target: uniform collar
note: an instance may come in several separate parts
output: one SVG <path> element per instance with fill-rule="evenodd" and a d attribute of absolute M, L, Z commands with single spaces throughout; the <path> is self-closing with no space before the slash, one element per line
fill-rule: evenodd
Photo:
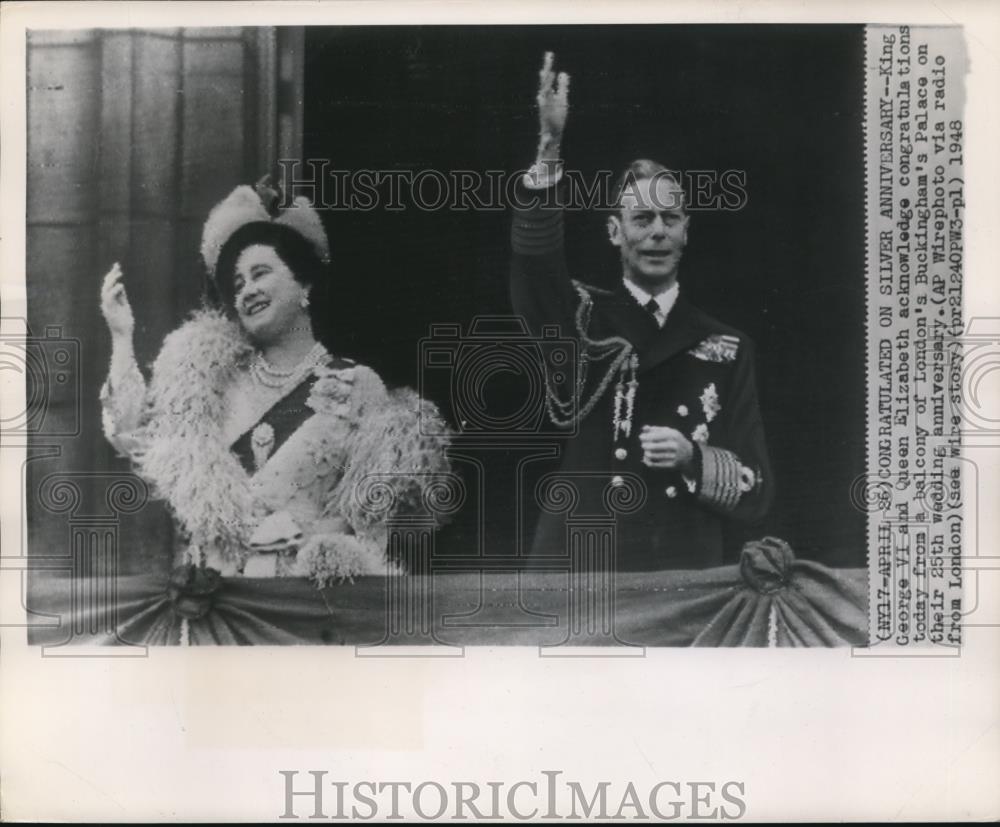
<path fill-rule="evenodd" d="M 665 322 L 679 295 L 679 284 L 675 281 L 671 287 L 657 296 L 654 296 L 628 279 L 623 277 L 624 287 L 635 299 L 641 307 L 645 308 L 651 298 L 658 304 L 657 320 L 661 327 Z"/>

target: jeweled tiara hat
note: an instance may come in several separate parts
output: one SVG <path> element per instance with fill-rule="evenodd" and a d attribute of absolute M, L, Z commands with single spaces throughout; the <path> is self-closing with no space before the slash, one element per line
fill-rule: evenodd
<path fill-rule="evenodd" d="M 204 226 L 201 245 L 201 254 L 210 275 L 214 278 L 217 264 L 223 246 L 236 231 L 247 224 L 255 222 L 270 222 L 283 225 L 297 232 L 311 244 L 322 261 L 328 264 L 330 256 L 328 240 L 321 219 L 306 197 L 297 197 L 289 207 L 282 209 L 278 206 L 280 195 L 270 184 L 268 175 L 253 187 L 246 185 L 239 186 L 211 210 Z"/>

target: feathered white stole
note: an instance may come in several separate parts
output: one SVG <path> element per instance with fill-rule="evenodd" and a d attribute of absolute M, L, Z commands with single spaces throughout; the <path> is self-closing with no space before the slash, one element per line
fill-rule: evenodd
<path fill-rule="evenodd" d="M 345 517 L 356 529 L 364 530 L 399 513 L 421 513 L 438 520 L 442 515 L 434 513 L 433 502 L 424 502 L 424 493 L 449 472 L 449 464 L 445 451 L 448 441 L 448 432 L 435 406 L 423 400 L 410 388 L 402 388 L 383 396 L 384 404 L 364 417 L 348 441 L 348 459 L 343 477 L 334 492 L 328 509 Z"/>
<path fill-rule="evenodd" d="M 238 370 L 245 366 L 253 351 L 238 325 L 215 310 L 195 311 L 190 320 L 167 336 L 153 367 L 149 391 L 149 414 L 145 431 L 146 449 L 138 459 L 140 474 L 154 485 L 158 495 L 167 501 L 196 549 L 216 548 L 231 559 L 239 559 L 246 551 L 253 505 L 249 476 L 226 445 L 221 426 L 225 419 L 224 394 Z"/>
<path fill-rule="evenodd" d="M 137 459 L 140 473 L 169 504 L 195 549 L 215 549 L 228 559 L 240 560 L 247 552 L 257 495 L 262 495 L 226 443 L 221 424 L 226 420 L 225 393 L 238 371 L 244 370 L 254 351 L 237 324 L 216 311 L 202 310 L 166 338 L 154 365 L 148 395 L 149 410 L 144 431 L 146 450 Z M 308 404 L 321 415 L 346 414 L 351 423 L 343 448 L 347 459 L 342 477 L 330 493 L 324 512 L 342 516 L 362 535 L 399 513 L 417 511 L 435 519 L 432 487 L 447 475 L 449 432 L 435 407 L 408 388 L 387 392 L 375 373 L 361 367 L 348 404 L 335 371 L 316 382 Z M 321 469 L 325 435 L 320 428 L 302 454 L 302 461 Z M 312 574 L 320 581 L 347 563 L 330 560 Z"/>

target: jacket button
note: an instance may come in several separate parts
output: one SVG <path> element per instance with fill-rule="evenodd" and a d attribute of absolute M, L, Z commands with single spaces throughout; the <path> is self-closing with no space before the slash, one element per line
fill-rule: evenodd
<path fill-rule="evenodd" d="M 615 458 L 618 460 L 625 460 L 627 457 L 627 449 L 620 447 L 615 450 Z"/>
<path fill-rule="evenodd" d="M 675 486 L 669 486 L 665 489 L 665 493 L 668 498 L 675 498 L 677 495 L 677 490 Z"/>
<path fill-rule="evenodd" d="M 614 475 L 611 479 L 611 485 L 615 487 L 620 487 L 624 485 L 624 480 L 622 476 L 618 475 Z"/>

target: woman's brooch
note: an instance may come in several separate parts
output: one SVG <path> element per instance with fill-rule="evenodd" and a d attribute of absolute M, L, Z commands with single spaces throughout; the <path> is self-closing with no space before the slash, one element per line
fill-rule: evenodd
<path fill-rule="evenodd" d="M 262 422 L 255 427 L 251 434 L 251 445 L 254 458 L 255 466 L 258 470 L 262 467 L 270 456 L 274 446 L 275 440 L 275 435 L 272 426 L 265 422 Z"/>

